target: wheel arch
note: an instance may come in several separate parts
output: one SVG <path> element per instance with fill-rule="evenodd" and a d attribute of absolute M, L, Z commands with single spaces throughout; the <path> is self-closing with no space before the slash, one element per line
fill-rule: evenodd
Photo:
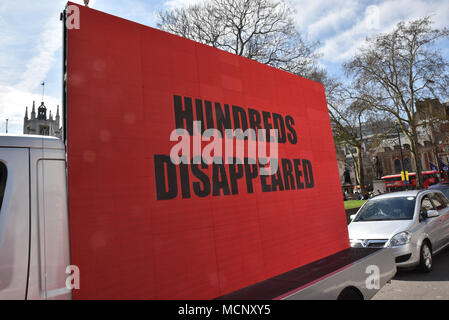
<path fill-rule="evenodd" d="M 353 286 L 347 286 L 341 291 L 337 298 L 337 300 L 364 300 L 364 297 L 362 293 L 357 287 Z"/>

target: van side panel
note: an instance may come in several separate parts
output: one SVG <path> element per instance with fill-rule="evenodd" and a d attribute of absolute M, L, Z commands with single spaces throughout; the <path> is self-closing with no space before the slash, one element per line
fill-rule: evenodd
<path fill-rule="evenodd" d="M 30 153 L 31 171 L 31 189 L 32 193 L 31 228 L 30 274 L 29 279 L 28 299 L 71 299 L 71 290 L 66 287 L 66 280 L 68 276 L 65 271 L 70 264 L 69 235 L 67 204 L 66 175 L 65 156 L 64 150 L 40 149 L 31 149 Z"/>
<path fill-rule="evenodd" d="M 79 5 L 80 29 L 68 29 L 67 68 L 67 136 L 71 262 L 80 268 L 81 288 L 73 293 L 74 299 L 204 299 L 213 298 L 261 281 L 348 248 L 349 242 L 334 145 L 323 85 L 295 75 L 204 45 Z M 261 175 L 260 155 L 254 167 L 248 162 L 237 164 L 195 164 L 175 165 L 170 159 L 171 150 L 179 142 L 169 138 L 176 128 L 193 133 L 193 120 L 201 120 L 209 129 L 279 128 L 279 169 L 272 175 Z M 202 140 L 202 151 L 210 144 Z M 245 144 L 253 139 L 243 139 Z"/>
<path fill-rule="evenodd" d="M 3 198 L 0 214 L 0 300 L 9 299 L 25 299 L 26 295 L 28 268 L 29 244 L 30 199 L 29 190 L 29 149 L 25 148 L 4 148 L 0 147 L 0 161 L 7 167 L 7 173 L 6 186 Z"/>
<path fill-rule="evenodd" d="M 39 249 L 39 256 L 42 266 L 40 273 L 42 287 L 41 288 L 43 295 L 48 299 L 55 298 L 71 292 L 66 286 L 66 280 L 67 276 L 65 272 L 69 264 L 69 248 L 67 204 L 65 177 L 66 173 L 64 160 L 48 159 L 41 159 L 38 163 L 37 169 L 38 179 L 37 183 L 38 187 L 38 229 L 41 236 Z"/>

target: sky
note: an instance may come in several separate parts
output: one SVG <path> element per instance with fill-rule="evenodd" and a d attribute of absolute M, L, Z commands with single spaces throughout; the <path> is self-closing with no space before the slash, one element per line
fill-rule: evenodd
<path fill-rule="evenodd" d="M 23 121 L 26 105 L 30 111 L 32 104 L 35 100 L 37 107 L 42 100 L 42 81 L 45 81 L 44 102 L 52 114 L 56 114 L 56 106 L 61 105 L 62 87 L 62 26 L 58 16 L 67 2 L 62 0 L 17 0 L 13 1 L 1 0 L 0 5 L 0 132 L 4 134 L 6 127 L 6 119 L 8 119 L 8 133 L 21 134 L 23 130 Z M 308 41 L 319 41 L 320 64 L 328 69 L 331 75 L 342 76 L 341 65 L 352 57 L 367 37 L 392 30 L 399 21 L 414 19 L 427 15 L 431 16 L 437 28 L 449 27 L 449 0 L 389 0 L 367 1 L 345 0 L 287 0 L 294 9 L 293 14 L 297 28 Z M 202 1 L 197 0 L 90 0 L 90 7 L 156 28 L 158 12 L 184 6 Z M 449 39 L 439 44 L 444 56 L 449 58 Z M 83 4 L 82 0 L 72 2 Z"/>

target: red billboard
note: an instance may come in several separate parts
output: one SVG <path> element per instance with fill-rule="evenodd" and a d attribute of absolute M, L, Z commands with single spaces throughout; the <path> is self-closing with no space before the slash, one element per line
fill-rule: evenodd
<path fill-rule="evenodd" d="M 334 146 L 323 85 L 217 49 L 85 7 L 68 3 L 79 8 L 79 22 L 67 30 L 67 133 L 71 255 L 71 263 L 80 267 L 80 289 L 73 292 L 74 299 L 211 299 L 288 271 L 349 247 L 347 230 Z M 239 153 L 238 140 L 249 150 L 251 141 L 269 141 L 271 130 L 276 130 L 277 164 L 274 171 L 266 171 L 257 146 L 257 154 Z M 208 131 L 226 136 L 229 129 L 236 134 L 211 147 L 215 139 L 207 136 Z M 188 136 L 189 147 L 181 148 L 181 137 L 176 130 Z M 174 163 L 173 156 L 183 154 L 185 162 Z M 220 154 L 215 147 L 229 144 L 230 148 Z M 239 130 L 257 135 L 238 136 Z M 224 160 L 206 162 L 207 156 Z"/>

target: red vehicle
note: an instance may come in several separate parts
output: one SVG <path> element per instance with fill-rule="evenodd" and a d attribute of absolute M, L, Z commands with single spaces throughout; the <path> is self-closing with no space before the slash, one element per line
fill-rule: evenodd
<path fill-rule="evenodd" d="M 405 190 L 407 186 L 406 186 L 405 182 L 401 180 L 401 174 L 392 175 L 384 176 L 381 178 L 385 183 L 386 190 L 390 192 L 393 191 L 398 191 Z M 438 171 L 422 171 L 423 178 L 424 188 L 428 188 L 430 186 L 439 182 L 439 180 L 437 175 Z M 410 182 L 408 184 L 408 188 L 416 188 L 416 173 L 412 172 L 414 173 L 409 173 L 409 178 Z"/>

